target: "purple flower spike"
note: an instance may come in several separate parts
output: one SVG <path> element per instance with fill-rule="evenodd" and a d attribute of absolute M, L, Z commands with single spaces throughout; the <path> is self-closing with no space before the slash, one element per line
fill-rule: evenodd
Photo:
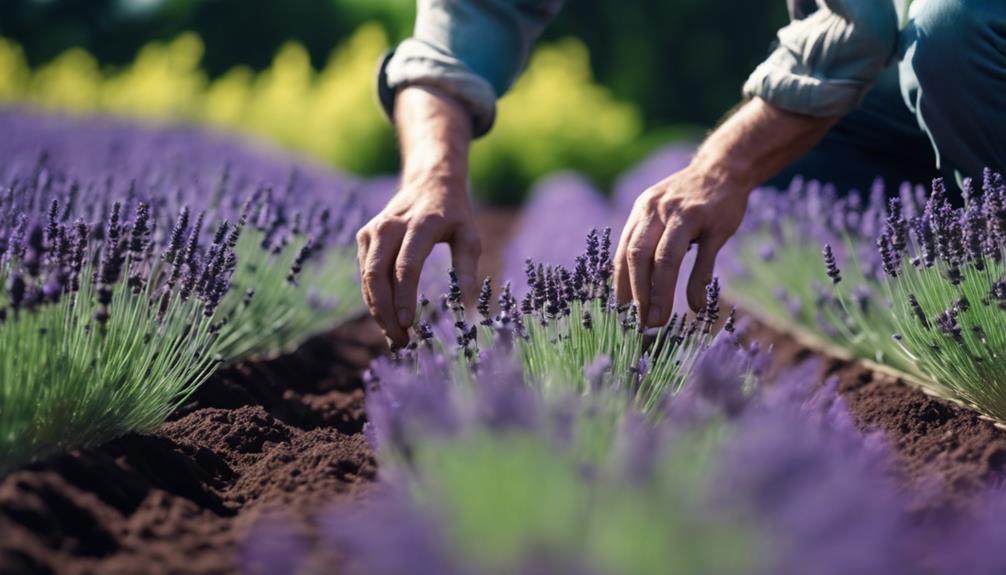
<path fill-rule="evenodd" d="M 146 249 L 149 241 L 150 225 L 150 209 L 148 205 L 144 203 L 139 203 L 136 208 L 135 218 L 131 232 L 130 241 L 128 250 L 131 256 L 135 258 L 141 256 Z"/>
<path fill-rule="evenodd" d="M 605 379 L 612 367 L 612 359 L 607 355 L 599 355 L 584 369 L 584 374 L 593 391 L 601 390 Z"/>
<path fill-rule="evenodd" d="M 826 267 L 826 272 L 828 276 L 832 281 L 833 284 L 838 284 L 841 280 L 841 275 L 834 255 L 830 244 L 825 244 L 823 251 L 823 255 Z"/>
<path fill-rule="evenodd" d="M 711 333 L 713 327 L 719 318 L 720 296 L 720 286 L 718 278 L 714 277 L 710 283 L 706 285 L 706 299 L 705 306 L 701 313 L 703 320 L 703 325 L 702 327 L 703 333 L 707 335 Z"/>
<path fill-rule="evenodd" d="M 877 238 L 877 246 L 880 254 L 883 270 L 890 277 L 895 279 L 898 275 L 898 270 L 901 263 L 901 251 L 895 247 L 895 241 L 888 229 Z"/>
<path fill-rule="evenodd" d="M 482 325 L 492 325 L 492 320 L 490 312 L 490 305 L 492 294 L 491 278 L 487 277 L 483 281 L 477 301 L 477 310 L 482 317 L 483 318 L 481 322 Z"/>

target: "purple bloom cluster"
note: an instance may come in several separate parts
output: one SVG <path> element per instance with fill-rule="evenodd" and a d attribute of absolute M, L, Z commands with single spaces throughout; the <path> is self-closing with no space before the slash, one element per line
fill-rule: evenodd
<path fill-rule="evenodd" d="M 844 347 L 861 357 L 884 363 L 909 374 L 938 393 L 955 398 L 988 415 L 1006 419 L 1006 405 L 1002 405 L 1001 373 L 1002 309 L 1006 309 L 1006 264 L 1003 260 L 1006 224 L 1006 180 L 988 168 L 979 182 L 963 180 L 964 205 L 957 205 L 940 177 L 933 181 L 930 194 L 923 188 L 902 187 L 898 195 L 887 199 L 881 186 L 874 187 L 866 202 L 857 194 L 839 198 L 829 187 L 797 182 L 787 194 L 760 192 L 753 195 L 749 217 L 733 247 L 733 282 L 742 303 L 774 319 L 787 317 L 800 327 Z M 796 271 L 811 259 L 810 250 L 812 245 L 823 246 L 823 263 L 811 277 Z"/>
<path fill-rule="evenodd" d="M 523 210 L 519 231 L 506 247 L 503 258 L 503 277 L 512 278 L 522 277 L 526 259 L 551 262 L 571 268 L 575 265 L 574 259 L 582 249 L 582 230 L 593 227 L 600 229 L 613 224 L 615 219 L 607 200 L 587 180 L 572 174 L 560 174 L 549 177 L 535 186 Z M 520 297 L 524 294 L 522 287 L 515 286 Z"/>
<path fill-rule="evenodd" d="M 612 240 L 616 244 L 635 200 L 643 191 L 686 166 L 695 150 L 689 145 L 674 144 L 656 151 L 634 169 L 628 171 L 617 181 L 611 199 L 606 198 L 586 180 L 574 174 L 566 173 L 555 175 L 545 179 L 535 186 L 524 209 L 517 233 L 507 246 L 503 259 L 503 277 L 512 278 L 521 276 L 526 258 L 560 264 L 569 268 L 575 267 L 575 258 L 581 251 L 580 241 L 582 230 L 594 227 L 598 229 L 610 227 Z M 674 299 L 676 312 L 687 313 L 686 282 L 679 282 Z M 688 277 L 694 265 L 695 252 L 690 250 L 683 259 L 680 277 Z M 517 296 L 523 295 L 522 287 L 514 285 Z"/>
<path fill-rule="evenodd" d="M 442 471 L 423 467 L 409 456 L 419 451 L 448 450 L 466 438 L 489 434 L 504 443 L 509 438 L 533 438 L 562 461 L 577 451 L 577 432 L 598 424 L 610 430 L 605 457 L 573 461 L 580 486 L 594 494 L 579 516 L 591 519 L 612 496 L 646 504 L 664 523 L 690 525 L 711 539 L 697 539 L 691 549 L 705 566 L 718 554 L 731 552 L 728 542 L 714 539 L 725 524 L 750 534 L 755 545 L 732 572 L 777 574 L 820 573 L 904 574 L 957 572 L 956 566 L 967 565 L 972 573 L 996 573 L 1002 562 L 983 545 L 999 542 L 1006 533 L 994 516 L 1006 499 L 998 490 L 987 495 L 988 512 L 975 522 L 964 515 L 922 525 L 912 513 L 915 494 L 895 486 L 888 468 L 889 455 L 881 435 L 858 432 L 832 379 L 821 387 L 817 382 L 818 365 L 812 361 L 785 373 L 768 386 L 752 390 L 745 374 L 764 373 L 766 355 L 738 347 L 733 336 L 722 335 L 704 355 L 686 390 L 666 401 L 658 420 L 621 407 L 615 395 L 546 397 L 525 384 L 511 355 L 494 352 L 471 383 L 453 382 L 448 359 L 429 356 L 418 371 L 381 361 L 373 370 L 379 374 L 368 397 L 368 432 L 382 458 L 382 486 L 356 510 L 340 509 L 321 515 L 321 538 L 315 552 L 340 552 L 356 570 L 390 575 L 415 572 L 490 573 L 500 572 L 471 558 L 479 554 L 459 546 L 448 494 L 435 489 Z M 593 539 L 590 521 L 564 528 L 584 536 L 566 548 L 521 547 L 512 561 L 526 572 L 606 573 L 604 550 L 618 543 Z M 700 473 L 702 488 L 684 499 L 672 477 Z M 616 529 L 626 539 L 639 540 L 651 525 L 623 524 Z M 661 568 L 680 573 L 704 572 L 700 567 L 668 558 Z M 478 485 L 491 498 L 496 490 L 491 483 Z M 432 487 L 435 498 L 413 496 Z M 483 529 L 479 524 L 465 524 L 465 529 Z M 605 513 L 602 522 L 620 520 Z M 710 432 L 712 443 L 699 439 Z"/>
<path fill-rule="evenodd" d="M 921 276 L 931 269 L 949 285 L 948 293 L 957 293 L 934 315 L 928 315 L 919 300 L 925 295 L 943 297 L 935 293 L 907 293 L 908 307 L 924 330 L 934 329 L 960 346 L 965 344 L 962 316 L 973 307 L 967 294 L 975 295 L 975 289 L 982 289 L 978 303 L 984 307 L 1003 307 L 1003 279 L 992 273 L 1001 273 L 1006 224 L 1006 184 L 1000 174 L 985 169 L 981 190 L 977 190 L 970 179 L 964 182 L 966 205 L 954 208 L 949 198 L 943 181 L 938 178 L 933 182 L 932 191 L 921 213 L 908 220 L 897 216 L 895 200 L 891 202 L 891 214 L 880 233 L 877 243 L 889 279 L 898 286 L 900 276 L 907 274 Z M 980 355 L 998 355 L 990 350 L 984 354 L 985 329 L 978 323 L 968 326 L 979 345 Z M 936 287 L 921 281 L 919 289 L 930 291 Z M 933 341 L 929 346 L 939 354 L 939 344 Z M 903 270 L 901 261 L 910 261 L 912 267 Z M 984 320 L 985 316 L 980 314 L 975 319 Z M 963 285 L 968 278 L 972 280 L 967 286 Z"/>
<path fill-rule="evenodd" d="M 315 239 L 315 250 L 333 243 L 349 243 L 366 209 L 353 192 L 359 183 L 278 151 L 240 143 L 229 137 L 190 127 L 154 127 L 107 119 L 74 119 L 13 109 L 0 110 L 0 131 L 6 135 L 0 142 L 0 185 L 8 198 L 28 185 L 39 195 L 26 199 L 14 199 L 15 207 L 27 212 L 44 211 L 52 199 L 60 199 L 59 216 L 64 219 L 72 215 L 91 223 L 109 218 L 114 202 L 120 202 L 122 214 L 133 214 L 140 203 L 146 204 L 148 223 L 135 240 L 146 239 L 159 246 L 175 240 L 176 253 L 182 250 L 180 233 L 172 236 L 176 215 L 184 208 L 188 210 L 187 223 L 202 213 L 201 235 L 209 240 L 223 220 L 235 225 L 242 216 L 247 216 L 249 224 L 266 233 L 268 250 L 285 244 L 293 233 L 306 233 Z M 127 238 L 133 251 L 141 247 Z M 104 230 L 94 230 L 99 238 Z"/>
<path fill-rule="evenodd" d="M 226 138 L 190 128 L 154 128 L 109 120 L 80 120 L 0 109 L 0 158 L 0 260 L 9 267 L 4 287 L 9 307 L 15 312 L 55 301 L 91 282 L 95 296 L 94 320 L 103 327 L 112 313 L 114 288 L 122 280 L 136 296 L 144 292 L 158 306 L 162 319 L 175 293 L 184 301 L 194 297 L 203 303 L 207 316 L 212 316 L 228 289 L 238 262 L 236 247 L 247 227 L 254 228 L 262 236 L 262 248 L 276 253 L 299 234 L 311 238 L 287 272 L 294 282 L 307 260 L 332 245 L 348 245 L 364 212 L 353 200 L 351 181 L 281 155 L 275 158 Z M 80 277 L 90 268 L 92 277 Z M 246 301 L 255 292 L 246 290 Z"/>
<path fill-rule="evenodd" d="M 886 264 L 876 248 L 881 231 L 888 225 L 897 232 L 883 240 L 894 250 L 900 249 L 907 240 L 907 219 L 919 214 L 926 204 L 924 189 L 904 185 L 890 201 L 882 182 L 878 181 L 865 197 L 856 191 L 844 196 L 837 194 L 832 186 L 796 178 L 787 191 L 781 192 L 771 189 L 758 189 L 752 194 L 747 214 L 737 238 L 743 243 L 745 237 L 757 235 L 765 230 L 769 231 L 771 242 L 759 245 L 760 252 L 774 256 L 786 243 L 801 242 L 819 246 L 830 246 L 833 264 L 828 265 L 829 275 L 840 267 L 840 262 L 854 257 L 866 279 L 879 279 Z M 731 263 L 735 275 L 745 275 L 748 262 L 740 261 L 735 253 Z M 844 247 L 849 243 L 855 247 L 855 253 L 846 254 Z"/>

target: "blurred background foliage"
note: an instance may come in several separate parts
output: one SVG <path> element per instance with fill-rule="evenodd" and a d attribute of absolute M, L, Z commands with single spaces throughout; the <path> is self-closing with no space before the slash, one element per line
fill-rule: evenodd
<path fill-rule="evenodd" d="M 0 6 L 0 99 L 77 112 L 105 112 L 146 118 L 200 122 L 253 134 L 309 154 L 339 168 L 363 175 L 394 171 L 398 165 L 393 133 L 375 104 L 372 79 L 377 58 L 388 46 L 411 33 L 415 0 L 3 0 Z M 741 82 L 766 53 L 777 28 L 786 21 L 782 0 L 636 0 L 627 3 L 596 0 L 570 0 L 534 55 L 527 74 L 501 103 L 496 129 L 473 149 L 472 182 L 480 196 L 496 203 L 516 203 L 537 177 L 559 169 L 579 170 L 605 189 L 619 172 L 658 145 L 672 139 L 695 138 L 737 101 Z"/>

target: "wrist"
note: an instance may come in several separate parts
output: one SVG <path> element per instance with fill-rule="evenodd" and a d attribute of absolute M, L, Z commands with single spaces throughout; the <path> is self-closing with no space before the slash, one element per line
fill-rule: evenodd
<path fill-rule="evenodd" d="M 418 186 L 435 186 L 450 190 L 466 191 L 468 175 L 468 152 L 472 136 L 470 116 L 465 108 L 448 94 L 435 88 L 423 86 L 409 86 L 399 91 L 396 101 L 396 120 L 402 148 L 402 175 L 403 185 Z"/>
<path fill-rule="evenodd" d="M 748 193 L 760 184 L 755 176 L 752 167 L 746 162 L 746 158 L 724 153 L 717 149 L 709 149 L 709 146 L 703 146 L 696 154 L 687 169 L 711 184 L 723 189 L 735 190 L 739 193 Z"/>
<path fill-rule="evenodd" d="M 402 189 L 418 189 L 430 191 L 435 190 L 446 196 L 453 197 L 463 197 L 467 198 L 468 184 L 467 176 L 453 170 L 439 169 L 403 171 L 401 185 Z"/>

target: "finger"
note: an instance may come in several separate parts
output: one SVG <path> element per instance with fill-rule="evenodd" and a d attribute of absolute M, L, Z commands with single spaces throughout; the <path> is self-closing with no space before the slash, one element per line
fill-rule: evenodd
<path fill-rule="evenodd" d="M 715 265 L 716 256 L 725 242 L 717 236 L 700 241 L 695 263 L 688 283 L 687 294 L 689 305 L 693 311 L 698 311 L 706 305 L 706 286 L 712 281 Z"/>
<path fill-rule="evenodd" d="M 427 226 L 413 226 L 406 233 L 395 264 L 394 304 L 396 308 L 396 316 L 398 324 L 403 330 L 407 330 L 414 323 L 417 298 L 418 284 L 424 263 L 430 254 L 436 242 L 436 237 L 432 229 Z"/>
<path fill-rule="evenodd" d="M 404 225 L 386 224 L 373 236 L 364 266 L 363 279 L 369 299 L 368 306 L 372 314 L 384 330 L 386 335 L 397 345 L 404 345 L 408 343 L 407 333 L 398 325 L 393 299 L 392 269 L 404 236 Z"/>
<path fill-rule="evenodd" d="M 682 260 L 687 252 L 693 235 L 687 224 L 672 223 L 665 231 L 655 251 L 651 302 L 646 321 L 647 327 L 656 327 L 665 325 L 672 313 L 677 283 Z"/>
<path fill-rule="evenodd" d="M 366 231 L 361 230 L 356 236 L 357 244 L 358 268 L 360 276 L 360 287 L 362 296 L 369 309 L 371 299 L 368 292 L 367 284 L 364 280 L 364 276 L 365 264 L 367 260 L 367 255 L 369 251 L 370 237 Z"/>
<path fill-rule="evenodd" d="M 614 279 L 616 300 L 619 305 L 624 305 L 630 302 L 632 297 L 631 288 L 629 277 L 629 268 L 627 260 L 628 243 L 635 229 L 635 221 L 630 219 L 621 234 L 614 261 Z"/>
<path fill-rule="evenodd" d="M 629 277 L 633 300 L 636 304 L 639 318 L 648 318 L 653 264 L 656 248 L 664 231 L 664 226 L 655 213 L 646 214 L 644 221 L 638 226 L 628 244 L 627 251 L 627 258 L 629 270 Z"/>
<path fill-rule="evenodd" d="M 457 275 L 462 295 L 462 299 L 466 306 L 470 306 L 475 300 L 478 288 L 476 278 L 476 274 L 479 258 L 481 254 L 481 242 L 477 233 L 474 229 L 468 226 L 462 226 L 454 235 L 451 240 L 452 264 Z"/>

